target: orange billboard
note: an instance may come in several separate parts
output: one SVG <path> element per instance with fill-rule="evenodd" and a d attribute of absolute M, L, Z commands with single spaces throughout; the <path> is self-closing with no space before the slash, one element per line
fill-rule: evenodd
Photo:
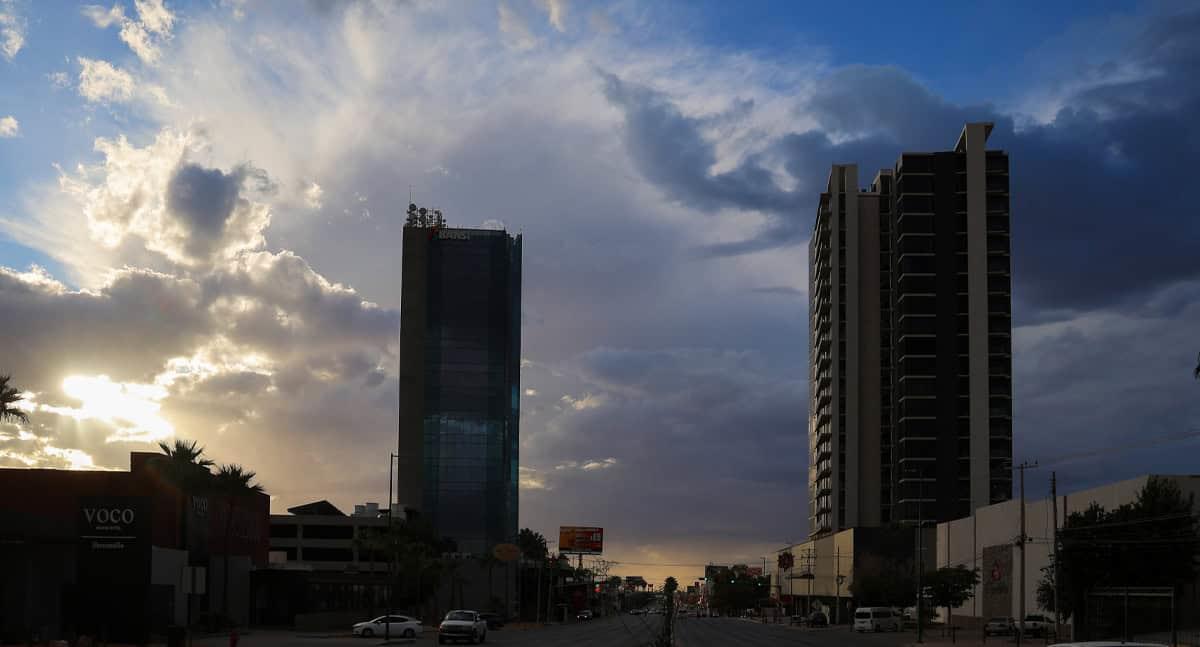
<path fill-rule="evenodd" d="M 558 549 L 559 553 L 584 554 L 598 555 L 603 553 L 603 528 L 595 527 L 560 526 Z"/>

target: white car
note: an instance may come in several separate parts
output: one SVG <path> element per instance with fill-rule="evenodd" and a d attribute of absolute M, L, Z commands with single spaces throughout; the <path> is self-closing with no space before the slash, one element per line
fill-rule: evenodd
<path fill-rule="evenodd" d="M 387 636 L 391 637 L 412 638 L 422 635 L 423 628 L 419 620 L 410 617 L 397 615 L 381 616 L 372 620 L 354 624 L 352 628 L 353 635 L 362 637 Z"/>
<path fill-rule="evenodd" d="M 468 610 L 454 610 L 447 613 L 438 629 L 438 644 L 444 644 L 450 641 L 465 640 L 472 644 L 486 642 L 487 624 L 477 612 Z"/>
<path fill-rule="evenodd" d="M 870 631 L 874 632 L 887 631 L 901 631 L 901 617 L 896 614 L 893 609 L 885 607 L 863 607 L 855 610 L 853 627 L 856 632 Z"/>

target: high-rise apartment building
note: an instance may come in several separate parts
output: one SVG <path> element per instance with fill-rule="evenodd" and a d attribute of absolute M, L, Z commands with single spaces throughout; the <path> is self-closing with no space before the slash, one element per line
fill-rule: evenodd
<path fill-rule="evenodd" d="M 902 154 L 893 169 L 880 170 L 867 190 L 860 189 L 855 165 L 835 165 L 820 199 L 810 247 L 810 313 L 809 528 L 814 536 L 852 527 L 953 519 L 968 515 L 973 509 L 1011 498 L 1011 290 L 1007 154 L 985 149 L 991 123 L 967 123 L 952 151 Z"/>
<path fill-rule="evenodd" d="M 403 238 L 400 368 L 400 414 L 397 471 L 398 502 L 419 511 L 440 536 L 455 539 L 459 552 L 489 553 L 496 544 L 516 541 L 518 517 L 518 435 L 520 382 L 521 238 L 498 230 L 447 228 L 440 214 L 411 206 Z"/>

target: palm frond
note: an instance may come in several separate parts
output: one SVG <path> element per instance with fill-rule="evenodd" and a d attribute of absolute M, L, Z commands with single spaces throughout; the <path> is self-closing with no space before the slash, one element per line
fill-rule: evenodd
<path fill-rule="evenodd" d="M 25 412 L 15 406 L 24 399 L 23 395 L 14 387 L 9 387 L 10 375 L 0 375 L 0 421 L 11 420 L 15 420 L 28 423 L 28 416 Z"/>

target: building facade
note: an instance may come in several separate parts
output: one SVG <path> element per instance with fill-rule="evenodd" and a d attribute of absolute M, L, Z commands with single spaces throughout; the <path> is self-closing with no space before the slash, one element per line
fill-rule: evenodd
<path fill-rule="evenodd" d="M 489 553 L 496 544 L 514 542 L 517 534 L 519 404 L 520 388 L 521 238 L 500 230 L 447 228 L 439 212 L 427 212 L 410 204 L 409 219 L 404 230 L 401 323 L 400 418 L 397 499 L 401 505 L 415 510 L 431 523 L 438 535 L 455 540 L 460 553 Z"/>
<path fill-rule="evenodd" d="M 974 509 L 1011 498 L 1011 312 L 1010 231 L 1007 154 L 985 149 L 991 123 L 967 123 L 952 151 L 902 154 L 893 169 L 880 170 L 867 189 L 860 189 L 856 165 L 834 165 L 819 201 L 809 252 L 810 311 L 809 528 L 814 537 L 850 528 L 947 520 L 967 515 Z"/>
<path fill-rule="evenodd" d="M 245 624 L 250 618 L 249 584 L 251 571 L 267 565 L 269 497 L 261 492 L 231 500 L 219 496 L 180 492 L 156 467 L 157 454 L 134 452 L 129 471 L 101 471 L 0 468 L 0 610 L 0 643 L 57 640 L 85 634 L 113 642 L 139 643 L 189 619 L 226 610 L 236 623 Z M 229 586 L 222 584 L 228 559 Z M 228 605 L 220 597 L 228 592 Z"/>
<path fill-rule="evenodd" d="M 1023 590 L 1025 613 L 1053 616 L 1052 610 L 1039 608 L 1037 589 L 1051 561 L 1056 514 L 1058 528 L 1062 530 L 1069 515 L 1084 512 L 1094 504 L 1110 511 L 1134 503 L 1150 478 L 1158 478 L 1176 485 L 1183 495 L 1200 500 L 1200 475 L 1145 475 L 1057 496 L 1057 501 L 1050 498 L 1026 501 L 1025 510 L 1025 535 L 1030 538 L 1025 544 L 1024 574 L 1021 570 L 1021 543 L 1013 540 L 1021 535 L 1020 500 L 1011 500 L 977 509 L 968 517 L 937 524 L 936 530 L 936 568 L 960 566 L 980 572 L 980 581 L 974 588 L 972 597 L 961 606 L 950 610 L 952 622 L 962 625 L 978 624 L 991 617 L 1019 617 Z M 1177 626 L 1183 628 L 1200 626 L 1200 579 L 1191 586 L 1178 587 L 1175 603 Z M 1079 628 L 1080 618 L 1073 616 L 1064 622 Z M 1162 628 L 1169 627 L 1169 616 L 1161 616 Z"/>

